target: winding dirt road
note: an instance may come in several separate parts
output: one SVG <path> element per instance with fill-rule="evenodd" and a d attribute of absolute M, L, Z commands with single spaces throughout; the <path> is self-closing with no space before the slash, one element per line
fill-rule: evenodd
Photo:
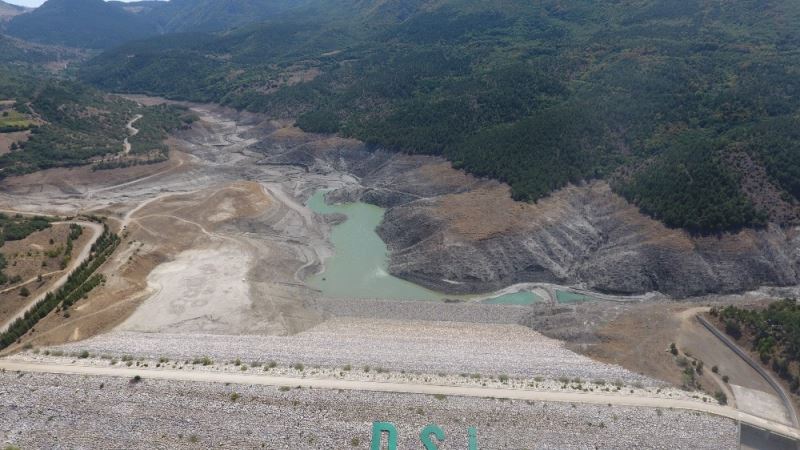
<path fill-rule="evenodd" d="M 286 386 L 323 389 L 456 396 L 570 403 L 677 409 L 706 413 L 727 418 L 794 439 L 800 440 L 800 429 L 745 413 L 730 407 L 696 401 L 636 396 L 590 393 L 562 392 L 436 385 L 424 384 L 285 377 L 264 375 L 159 369 L 151 369 L 119 367 L 100 367 L 65 364 L 48 364 L 5 360 L 0 360 L 0 368 L 9 371 L 93 376 L 131 377 L 138 376 L 144 378 L 179 381 L 242 384 L 248 385 Z"/>
<path fill-rule="evenodd" d="M 19 318 L 23 317 L 26 312 L 32 308 L 49 293 L 58 289 L 65 284 L 71 273 L 76 268 L 88 258 L 91 251 L 91 247 L 97 240 L 103 232 L 103 227 L 99 224 L 91 222 L 79 221 L 69 221 L 65 222 L 55 222 L 55 224 L 76 224 L 92 231 L 93 235 L 89 242 L 86 244 L 77 257 L 72 259 L 69 265 L 66 269 L 62 270 L 63 274 L 47 291 L 31 299 L 26 306 L 17 313 L 0 325 L 0 333 L 5 332 L 13 322 Z"/>
<path fill-rule="evenodd" d="M 123 151 L 126 156 L 129 154 L 132 146 L 129 142 L 129 138 L 135 136 L 139 133 L 139 130 L 132 125 L 143 117 L 141 114 L 138 114 L 126 124 L 126 128 L 129 132 L 129 136 L 124 139 L 123 144 Z"/>

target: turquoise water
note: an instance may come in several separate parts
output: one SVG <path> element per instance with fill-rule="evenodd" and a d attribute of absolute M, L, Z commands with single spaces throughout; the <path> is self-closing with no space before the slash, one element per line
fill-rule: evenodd
<path fill-rule="evenodd" d="M 521 291 L 516 293 L 506 294 L 498 297 L 492 298 L 482 301 L 482 303 L 493 304 L 527 305 L 542 301 L 540 297 L 534 293 L 529 291 Z"/>
<path fill-rule="evenodd" d="M 333 256 L 325 262 L 325 271 L 311 277 L 306 282 L 322 291 L 326 296 L 338 298 L 414 299 L 419 300 L 438 300 L 444 298 L 443 295 L 391 275 L 385 270 L 388 266 L 388 251 L 385 244 L 375 231 L 383 219 L 384 209 L 379 207 L 361 202 L 331 205 L 325 204 L 324 191 L 319 191 L 309 199 L 307 206 L 314 211 L 322 214 L 339 213 L 347 215 L 347 221 L 333 227 L 331 238 L 335 251 Z"/>
<path fill-rule="evenodd" d="M 559 303 L 573 303 L 593 300 L 592 297 L 567 291 L 556 290 L 556 298 Z"/>
<path fill-rule="evenodd" d="M 326 296 L 336 298 L 357 298 L 419 300 L 467 299 L 470 297 L 449 295 L 433 291 L 413 283 L 393 276 L 387 272 L 388 262 L 388 250 L 385 244 L 377 234 L 376 229 L 383 219 L 385 209 L 361 202 L 330 205 L 324 201 L 325 191 L 318 191 L 309 199 L 307 206 L 316 213 L 324 214 L 339 213 L 346 215 L 348 220 L 333 227 L 331 238 L 335 254 L 325 262 L 325 271 L 307 278 L 307 283 L 323 292 Z M 485 300 L 484 303 L 503 304 L 530 304 L 541 300 L 533 292 L 519 292 Z"/>

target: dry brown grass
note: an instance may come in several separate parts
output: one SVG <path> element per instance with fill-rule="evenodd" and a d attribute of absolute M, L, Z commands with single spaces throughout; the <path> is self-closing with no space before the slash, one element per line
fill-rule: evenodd
<path fill-rule="evenodd" d="M 259 184 L 254 182 L 237 182 L 227 185 L 210 188 L 191 194 L 183 194 L 165 197 L 148 205 L 135 213 L 127 229 L 122 233 L 123 241 L 113 256 L 100 270 L 108 277 L 106 284 L 92 291 L 86 299 L 82 299 L 69 312 L 69 318 L 62 313 L 51 313 L 36 326 L 36 331 L 24 341 L 36 346 L 51 345 L 83 339 L 110 330 L 125 320 L 150 294 L 146 278 L 155 267 L 170 260 L 185 250 L 205 247 L 211 243 L 213 233 L 226 222 L 254 216 L 263 213 L 272 203 Z M 14 346 L 7 351 L 15 351 Z"/>
<path fill-rule="evenodd" d="M 18 142 L 24 142 L 28 140 L 31 133 L 29 129 L 26 131 L 15 132 L 9 133 L 0 133 L 0 155 L 6 154 L 10 152 L 10 148 L 13 143 Z"/>
<path fill-rule="evenodd" d="M 21 283 L 10 285 L 0 286 L 0 322 L 15 314 L 36 296 L 48 290 L 51 285 L 63 272 L 60 267 L 60 263 L 63 256 L 49 257 L 46 252 L 60 247 L 65 249 L 69 228 L 69 224 L 57 224 L 48 229 L 33 233 L 24 240 L 7 242 L 0 250 L 7 259 L 8 265 L 4 271 L 9 277 L 20 276 L 24 282 L 34 278 L 41 274 L 42 282 L 36 281 L 24 285 L 31 294 L 27 297 L 20 296 Z M 75 258 L 79 255 L 81 250 L 91 238 L 91 233 L 88 229 L 84 231 L 80 238 L 74 242 L 71 258 Z M 52 238 L 54 244 L 49 244 Z"/>

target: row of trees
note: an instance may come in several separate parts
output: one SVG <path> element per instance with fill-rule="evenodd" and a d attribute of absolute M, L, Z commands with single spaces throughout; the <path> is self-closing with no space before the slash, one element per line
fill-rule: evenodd
<path fill-rule="evenodd" d="M 13 322 L 6 332 L 0 334 L 0 349 L 5 348 L 16 342 L 29 331 L 42 319 L 59 306 L 63 310 L 67 309 L 93 289 L 104 281 L 103 275 L 94 273 L 109 258 L 120 242 L 120 237 L 113 232 L 104 224 L 104 231 L 98 239 L 92 246 L 90 257 L 75 269 L 70 275 L 64 285 L 55 292 L 50 292 L 40 301 L 30 309 L 20 318 Z"/>

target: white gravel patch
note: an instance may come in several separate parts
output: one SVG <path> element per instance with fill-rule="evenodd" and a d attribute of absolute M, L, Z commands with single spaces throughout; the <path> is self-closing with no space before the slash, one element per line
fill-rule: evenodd
<path fill-rule="evenodd" d="M 588 448 L 737 449 L 737 428 L 734 421 L 693 412 L 626 407 L 616 407 L 453 397 L 438 398 L 428 395 L 301 389 L 282 390 L 274 387 L 145 380 L 137 384 L 120 378 L 35 374 L 0 373 L 0 443 L 17 445 L 23 448 L 71 449 L 88 448 L 125 449 L 177 448 L 369 449 L 372 421 L 391 421 L 398 427 L 400 448 L 421 448 L 417 435 L 426 424 L 435 423 L 444 429 L 447 437 L 439 449 L 467 449 L 467 427 L 476 427 L 480 449 L 584 449 Z"/>
<path fill-rule="evenodd" d="M 205 356 L 217 361 L 230 361 L 238 358 L 243 361 L 275 361 L 281 365 L 301 363 L 307 366 L 340 367 L 345 365 L 381 367 L 389 371 L 427 373 L 501 375 L 522 378 L 541 377 L 551 379 L 562 377 L 625 382 L 656 386 L 662 383 L 618 366 L 598 362 L 569 350 L 559 341 L 548 338 L 524 326 L 512 325 L 417 321 L 404 322 L 389 320 L 335 318 L 294 336 L 215 335 L 121 332 L 114 332 L 84 341 L 56 347 L 70 353 L 86 350 L 93 354 L 120 357 L 125 355 L 149 359 L 189 360 Z"/>

